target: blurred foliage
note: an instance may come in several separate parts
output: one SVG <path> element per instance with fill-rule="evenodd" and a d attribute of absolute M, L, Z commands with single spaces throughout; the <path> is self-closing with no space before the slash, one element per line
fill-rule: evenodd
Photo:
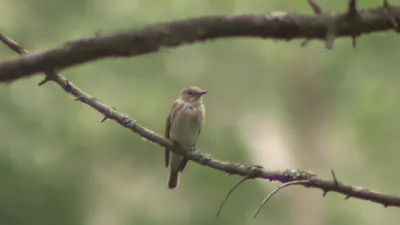
<path fill-rule="evenodd" d="M 400 83 L 397 45 L 400 41 L 393 31 L 362 36 L 358 40 L 357 49 L 351 49 L 351 39 L 337 39 L 332 51 L 325 50 L 322 41 L 311 41 L 305 49 L 300 47 L 301 40 L 287 42 L 253 39 L 223 39 L 169 49 L 158 53 L 125 59 L 107 59 L 61 71 L 65 76 L 81 88 L 105 103 L 134 118 L 142 124 L 160 133 L 164 132 L 165 118 L 180 89 L 194 84 L 210 91 L 205 98 L 207 118 L 198 147 L 216 158 L 227 161 L 259 164 L 271 169 L 293 168 L 310 169 L 329 179 L 330 169 L 334 168 L 339 179 L 351 184 L 399 195 L 398 164 L 399 159 L 400 101 L 397 94 Z M 180 186 L 171 192 L 166 186 L 168 170 L 164 168 L 163 152 L 159 146 L 150 143 L 109 120 L 101 125 L 102 116 L 88 107 L 75 101 L 52 82 L 40 88 L 36 85 L 43 77 L 37 76 L 0 87 L 0 175 L 0 224 L 25 224 L 29 225 L 78 224 L 108 225 L 123 224 L 302 224 L 310 218 L 318 218 L 306 224 L 398 224 L 398 209 L 387 209 L 367 201 L 353 200 L 343 201 L 343 196 L 331 193 L 322 199 L 320 191 L 302 188 L 285 190 L 268 202 L 256 220 L 250 219 L 258 204 L 276 184 L 270 184 L 266 181 L 249 181 L 238 188 L 225 205 L 220 218 L 215 219 L 215 214 L 226 193 L 239 178 L 231 176 L 191 163 L 181 177 Z M 45 0 L 1 0 L 0 5 L 0 30 L 33 52 L 46 50 L 75 39 L 139 28 L 158 22 L 213 14 L 258 13 L 270 12 L 278 10 L 312 14 L 311 10 L 305 1 L 222 0 L 218 1 L 92 0 L 49 1 Z M 326 11 L 345 11 L 348 1 L 316 1 Z M 19 57 L 4 46 L 0 45 L 0 58 L 7 59 Z M 361 8 L 378 6 L 382 1 L 368 0 L 359 2 Z M 295 199 L 302 196 L 311 196 L 300 202 Z"/>

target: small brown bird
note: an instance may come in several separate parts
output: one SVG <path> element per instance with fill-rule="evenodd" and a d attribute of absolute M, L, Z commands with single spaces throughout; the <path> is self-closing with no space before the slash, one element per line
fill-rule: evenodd
<path fill-rule="evenodd" d="M 205 118 L 205 108 L 201 97 L 208 92 L 197 87 L 191 87 L 181 90 L 180 95 L 173 105 L 166 121 L 166 127 L 165 136 L 181 146 L 182 148 L 194 150 Z M 165 149 L 165 164 L 167 168 L 170 164 L 170 175 L 168 183 L 168 187 L 171 189 L 175 188 L 178 184 L 178 180 L 179 172 L 183 172 L 188 161 L 181 155 L 171 152 L 167 149 Z M 171 155 L 171 161 L 170 158 L 170 153 Z"/>

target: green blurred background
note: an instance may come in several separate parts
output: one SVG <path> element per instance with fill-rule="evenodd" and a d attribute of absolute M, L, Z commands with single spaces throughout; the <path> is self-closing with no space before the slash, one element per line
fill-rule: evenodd
<path fill-rule="evenodd" d="M 399 163 L 400 105 L 398 90 L 400 84 L 398 54 L 399 37 L 392 31 L 359 37 L 356 50 L 351 49 L 351 39 L 337 39 L 332 51 L 326 50 L 322 41 L 313 41 L 305 48 L 300 47 L 301 40 L 287 42 L 253 39 L 225 39 L 164 50 L 158 53 L 125 59 L 108 59 L 64 70 L 62 74 L 93 96 L 127 114 L 151 129 L 163 134 L 166 116 L 181 88 L 194 84 L 210 91 L 205 97 L 207 120 L 198 145 L 200 150 L 222 160 L 261 165 L 269 169 L 297 168 L 316 171 L 322 178 L 331 179 L 330 170 L 335 169 L 338 179 L 347 183 L 387 193 L 400 195 Z M 90 108 L 75 101 L 55 84 L 49 83 L 40 88 L 36 85 L 44 76 L 36 76 L 0 86 L 0 224 L 15 225 L 119 225 L 186 224 L 195 225 L 290 224 L 297 225 L 398 224 L 399 214 L 397 208 L 387 208 L 365 201 L 351 199 L 344 201 L 344 196 L 332 193 L 323 198 L 321 190 L 292 187 L 280 193 L 268 202 L 255 221 L 251 216 L 261 200 L 278 184 L 260 180 L 248 182 L 235 191 L 225 206 L 219 218 L 214 215 L 226 193 L 239 178 L 191 163 L 181 178 L 179 188 L 172 191 L 166 188 L 168 172 L 164 167 L 163 151 L 160 147 L 143 140 L 138 136 L 111 121 L 101 124 L 102 115 Z M 185 1 L 181 0 L 68 0 L 0 0 L 0 30 L 34 53 L 59 46 L 65 42 L 99 34 L 109 34 L 130 29 L 137 29 L 158 22 L 215 14 L 261 13 L 276 11 L 284 11 L 312 14 L 306 1 L 224 0 Z M 316 0 L 325 11 L 345 11 L 348 0 L 334 1 Z M 5 46 L 0 44 L 0 58 L 4 60 L 19 57 Z M 375 7 L 382 3 L 378 0 L 360 1 L 360 8 Z"/>

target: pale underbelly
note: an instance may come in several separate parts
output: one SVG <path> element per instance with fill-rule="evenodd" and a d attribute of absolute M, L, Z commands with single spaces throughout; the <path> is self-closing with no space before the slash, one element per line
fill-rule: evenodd
<path fill-rule="evenodd" d="M 177 115 L 173 123 L 172 124 L 170 132 L 170 138 L 178 142 L 182 145 L 190 147 L 195 145 L 197 141 L 198 137 L 199 131 L 201 124 L 199 116 L 193 115 L 194 114 L 190 114 L 185 116 L 179 115 Z"/>

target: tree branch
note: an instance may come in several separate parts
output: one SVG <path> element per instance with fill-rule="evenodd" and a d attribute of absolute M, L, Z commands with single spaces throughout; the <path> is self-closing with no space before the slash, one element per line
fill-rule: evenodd
<path fill-rule="evenodd" d="M 199 164 L 230 174 L 239 175 L 248 178 L 255 178 L 266 179 L 270 181 L 277 181 L 283 183 L 293 182 L 293 184 L 301 185 L 306 187 L 315 188 L 323 190 L 324 194 L 328 192 L 336 192 L 345 195 L 346 199 L 351 197 L 370 201 L 381 204 L 386 207 L 391 206 L 400 207 L 400 197 L 376 192 L 342 183 L 337 180 L 333 172 L 334 180 L 325 180 L 317 177 L 316 174 L 310 171 L 294 170 L 266 170 L 259 166 L 252 166 L 236 163 L 231 163 L 218 160 L 198 152 L 190 153 L 181 149 L 174 145 L 172 141 L 152 131 L 137 123 L 136 121 L 108 106 L 81 90 L 55 71 L 46 71 L 47 79 L 56 83 L 66 92 L 76 97 L 76 99 L 103 114 L 105 118 L 113 120 L 122 126 L 132 131 L 147 140 L 169 149 L 174 152 L 182 155 Z M 3 34 L 0 34 L 0 40 L 13 50 L 19 54 L 24 54 L 28 52 Z"/>
<path fill-rule="evenodd" d="M 372 9 L 356 11 L 355 0 L 349 0 L 349 7 L 348 12 L 340 13 L 320 13 L 316 15 L 305 15 L 290 13 L 279 12 L 257 15 L 240 15 L 208 16 L 162 23 L 149 26 L 142 29 L 129 31 L 102 37 L 93 37 L 69 42 L 58 48 L 22 57 L 18 59 L 0 62 L 0 82 L 8 82 L 23 77 L 27 77 L 36 73 L 58 69 L 62 69 L 76 65 L 108 57 L 127 57 L 156 52 L 163 48 L 172 47 L 198 42 L 223 38 L 236 38 L 240 37 L 265 38 L 288 40 L 299 38 L 314 39 L 327 39 L 327 48 L 332 47 L 333 40 L 328 38 L 345 37 L 356 37 L 360 35 L 397 28 L 400 16 L 400 6 L 390 6 L 385 0 L 383 5 Z"/>

